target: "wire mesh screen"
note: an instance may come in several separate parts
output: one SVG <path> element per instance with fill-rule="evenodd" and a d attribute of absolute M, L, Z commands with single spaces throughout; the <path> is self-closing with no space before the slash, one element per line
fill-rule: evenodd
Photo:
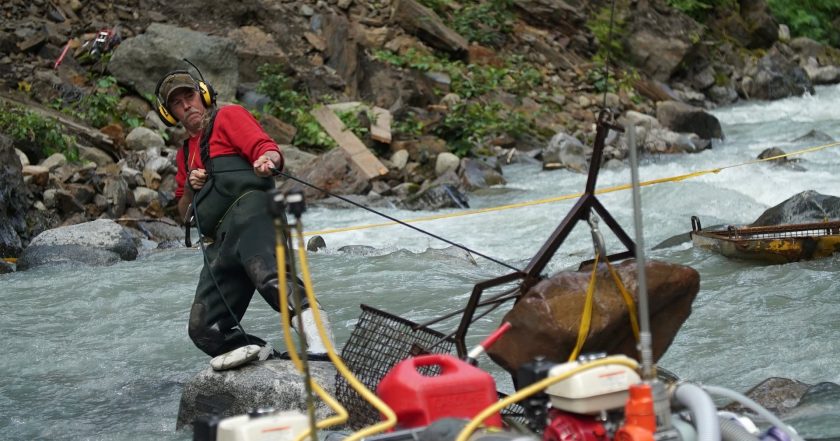
<path fill-rule="evenodd" d="M 395 364 L 409 357 L 429 353 L 452 353 L 454 342 L 442 334 L 429 328 L 414 329 L 416 324 L 406 319 L 389 314 L 366 305 L 361 305 L 362 312 L 356 325 L 342 351 L 342 359 L 358 380 L 374 392 L 379 383 Z M 352 388 L 341 375 L 336 375 L 336 397 L 348 411 L 350 415 L 347 424 L 354 429 L 375 423 L 380 419 L 379 413 L 371 406 Z M 439 366 L 427 366 L 417 370 L 423 374 L 429 376 L 440 375 Z"/>

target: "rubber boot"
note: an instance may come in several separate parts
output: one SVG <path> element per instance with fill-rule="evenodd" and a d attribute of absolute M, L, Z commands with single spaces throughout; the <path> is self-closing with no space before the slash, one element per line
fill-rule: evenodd
<path fill-rule="evenodd" d="M 313 313 L 311 308 L 305 308 L 302 313 L 303 329 L 302 331 L 307 343 L 307 353 L 310 360 L 316 360 L 327 361 L 328 359 L 325 343 L 321 338 L 316 325 Z M 319 310 L 321 321 L 324 327 L 331 346 L 335 348 L 334 340 L 330 323 L 327 315 L 321 308 Z M 299 325 L 296 319 L 291 320 L 295 326 Z"/>

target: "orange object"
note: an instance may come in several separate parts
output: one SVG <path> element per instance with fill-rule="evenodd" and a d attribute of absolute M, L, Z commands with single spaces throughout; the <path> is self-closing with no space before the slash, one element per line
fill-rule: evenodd
<path fill-rule="evenodd" d="M 382 380 L 377 388 L 376 393 L 396 414 L 399 428 L 415 428 L 429 425 L 439 419 L 448 417 L 469 419 L 474 417 L 498 400 L 494 379 L 488 373 L 452 356 L 444 354 L 432 354 L 406 359 L 395 365 Z M 440 375 L 428 376 L 417 371 L 419 367 L 440 366 Z M 502 427 L 501 416 L 497 412 L 484 422 L 489 426 Z"/>
<path fill-rule="evenodd" d="M 649 384 L 641 383 L 630 386 L 629 397 L 625 409 L 625 421 L 623 426 L 616 432 L 615 441 L 653 441 L 656 430 L 656 418 L 652 393 L 652 389 Z"/>

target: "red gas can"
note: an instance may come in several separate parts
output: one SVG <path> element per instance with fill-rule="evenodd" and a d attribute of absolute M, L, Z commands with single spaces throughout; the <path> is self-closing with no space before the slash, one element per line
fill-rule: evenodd
<path fill-rule="evenodd" d="M 455 357 L 444 354 L 432 354 L 406 359 L 395 365 L 381 381 L 376 391 L 378 396 L 395 411 L 399 428 L 412 428 L 426 426 L 439 419 L 449 417 L 470 419 L 498 400 L 494 380 L 489 374 Z M 435 376 L 428 376 L 418 372 L 417 368 L 426 366 L 439 366 L 442 374 Z M 501 416 L 497 413 L 484 420 L 487 426 L 502 427 Z"/>

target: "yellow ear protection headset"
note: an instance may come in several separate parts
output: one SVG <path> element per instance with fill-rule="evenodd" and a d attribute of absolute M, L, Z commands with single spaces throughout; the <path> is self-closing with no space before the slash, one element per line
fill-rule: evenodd
<path fill-rule="evenodd" d="M 216 93 L 212 86 L 204 80 L 202 73 L 195 65 L 185 58 L 184 61 L 190 64 L 199 73 L 200 80 L 195 79 L 191 73 L 185 70 L 177 70 L 169 72 L 160 79 L 157 84 L 155 90 L 155 94 L 157 101 L 156 111 L 160 119 L 167 126 L 171 127 L 177 125 L 178 122 L 166 106 L 165 100 L 160 94 L 160 89 L 166 79 L 177 74 L 186 74 L 193 80 L 196 90 L 201 96 L 203 105 L 208 108 L 216 103 Z"/>

